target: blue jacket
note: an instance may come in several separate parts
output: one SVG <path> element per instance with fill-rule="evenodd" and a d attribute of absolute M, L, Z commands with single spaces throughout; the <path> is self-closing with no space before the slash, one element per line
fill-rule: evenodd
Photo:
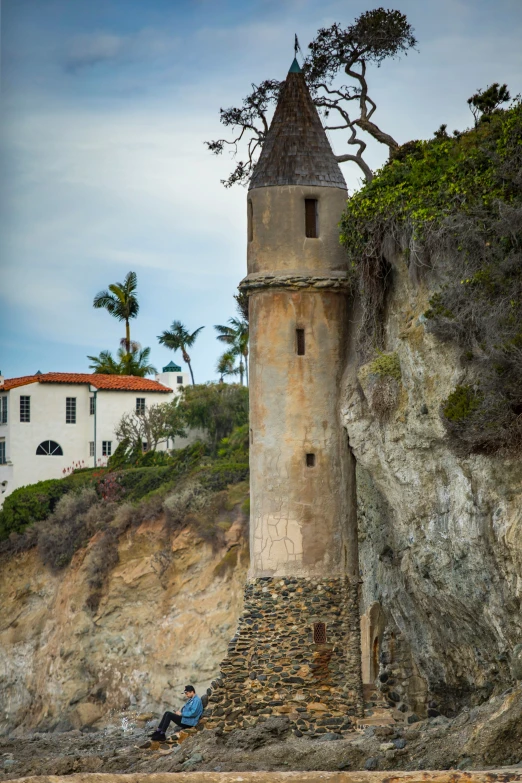
<path fill-rule="evenodd" d="M 200 696 L 195 695 L 187 701 L 181 710 L 182 722 L 190 726 L 196 726 L 203 712 L 203 706 Z"/>

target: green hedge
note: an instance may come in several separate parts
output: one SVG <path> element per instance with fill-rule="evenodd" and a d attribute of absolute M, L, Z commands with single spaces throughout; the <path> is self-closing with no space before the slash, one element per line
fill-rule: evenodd
<path fill-rule="evenodd" d="M 62 479 L 52 479 L 21 487 L 13 491 L 5 500 L 0 515 L 0 541 L 8 538 L 11 533 L 20 533 L 29 525 L 47 518 L 53 511 L 60 498 L 67 493 L 76 489 L 93 483 L 94 469 L 79 471 Z"/>

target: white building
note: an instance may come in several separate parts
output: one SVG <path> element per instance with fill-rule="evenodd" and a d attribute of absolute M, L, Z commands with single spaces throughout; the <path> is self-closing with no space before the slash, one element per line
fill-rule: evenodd
<path fill-rule="evenodd" d="M 172 400 L 189 381 L 189 376 L 171 361 L 154 380 L 139 377 L 96 374 L 49 373 L 6 379 L 0 375 L 0 504 L 14 489 L 46 479 L 63 477 L 64 473 L 76 466 L 92 467 L 105 464 L 118 445 L 115 435 L 115 428 L 124 413 L 135 411 L 139 412 L 153 404 Z"/>

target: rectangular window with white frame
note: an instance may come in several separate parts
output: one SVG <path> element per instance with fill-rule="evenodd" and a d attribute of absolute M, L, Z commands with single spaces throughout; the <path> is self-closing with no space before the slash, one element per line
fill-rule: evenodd
<path fill-rule="evenodd" d="M 0 439 L 0 464 L 6 464 L 6 443 L 4 439 Z"/>
<path fill-rule="evenodd" d="M 90 457 L 94 457 L 95 452 L 94 447 L 95 446 L 94 441 L 90 441 L 92 442 L 89 442 L 89 455 Z"/>
<path fill-rule="evenodd" d="M 71 424 L 76 424 L 76 397 L 66 397 L 66 423 Z"/>
<path fill-rule="evenodd" d="M 136 398 L 136 414 L 140 415 L 144 415 L 145 413 L 146 403 L 146 399 L 144 398 Z"/>
<path fill-rule="evenodd" d="M 102 441 L 102 455 L 105 456 L 111 456 L 112 452 L 112 441 Z"/>
<path fill-rule="evenodd" d="M 20 422 L 26 423 L 30 422 L 30 396 L 22 395 L 20 397 Z"/>
<path fill-rule="evenodd" d="M 90 396 L 90 415 L 94 415 L 96 411 L 96 399 L 93 395 L 91 398 Z"/>
<path fill-rule="evenodd" d="M 6 424 L 7 422 L 8 399 L 7 395 L 0 397 L 0 424 Z"/>

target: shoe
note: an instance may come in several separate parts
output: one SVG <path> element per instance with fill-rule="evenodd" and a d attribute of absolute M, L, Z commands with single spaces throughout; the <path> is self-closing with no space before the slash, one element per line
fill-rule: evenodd
<path fill-rule="evenodd" d="M 156 730 L 150 737 L 152 741 L 165 741 L 166 737 L 165 733 L 158 730 Z"/>

